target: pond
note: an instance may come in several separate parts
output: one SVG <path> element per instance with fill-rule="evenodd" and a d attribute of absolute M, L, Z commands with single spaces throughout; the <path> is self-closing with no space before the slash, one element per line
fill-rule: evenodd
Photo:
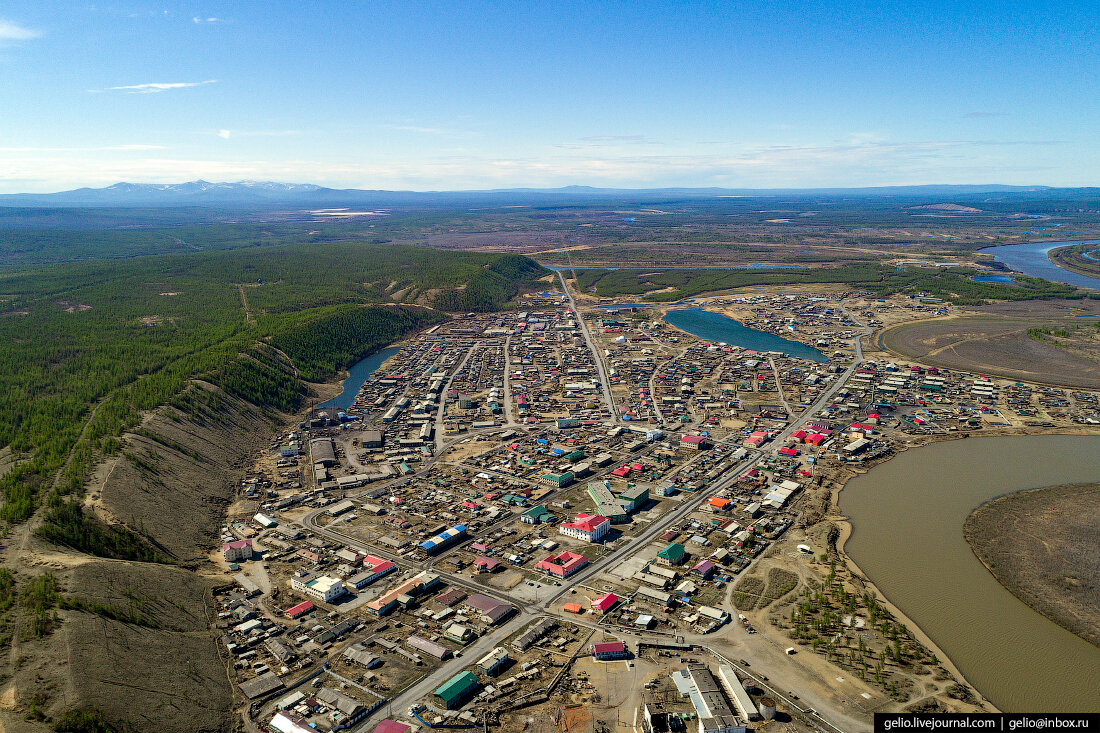
<path fill-rule="evenodd" d="M 725 343 L 763 352 L 770 351 L 780 352 L 795 357 L 822 363 L 828 360 L 824 353 L 815 348 L 756 329 L 745 326 L 738 321 L 716 312 L 698 308 L 670 310 L 664 318 L 667 323 L 698 337 L 709 341 Z"/>

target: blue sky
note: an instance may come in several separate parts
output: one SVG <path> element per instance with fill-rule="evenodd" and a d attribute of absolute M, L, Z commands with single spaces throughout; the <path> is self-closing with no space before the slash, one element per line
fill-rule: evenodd
<path fill-rule="evenodd" d="M 1100 2 L 552 2 L 299 2 L 99 3 L 6 0 L 0 7 L 0 192 L 47 191 L 126 181 L 278 180 L 346 187 L 420 190 L 564 185 L 798 187 L 947 183 L 1100 185 Z"/>

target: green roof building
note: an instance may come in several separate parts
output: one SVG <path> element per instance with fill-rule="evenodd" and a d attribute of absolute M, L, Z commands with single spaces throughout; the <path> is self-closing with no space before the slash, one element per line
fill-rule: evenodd
<path fill-rule="evenodd" d="M 544 505 L 536 505 L 522 514 L 521 521 L 530 524 L 538 524 L 548 519 L 550 515 L 547 509 Z"/>
<path fill-rule="evenodd" d="M 665 548 L 657 553 L 657 557 L 658 563 L 669 566 L 678 565 L 682 563 L 686 557 L 685 549 L 683 545 L 673 542 Z"/>
<path fill-rule="evenodd" d="M 562 488 L 573 483 L 575 479 L 573 472 L 566 472 L 562 474 L 554 474 L 548 473 L 541 476 L 540 482 L 559 488 Z"/>
<path fill-rule="evenodd" d="M 437 689 L 434 693 L 434 698 L 447 709 L 456 709 L 460 707 L 471 697 L 477 688 L 477 676 L 468 670 L 453 677 Z"/>

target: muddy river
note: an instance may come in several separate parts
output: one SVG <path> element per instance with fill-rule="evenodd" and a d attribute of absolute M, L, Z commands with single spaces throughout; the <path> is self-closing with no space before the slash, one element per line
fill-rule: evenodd
<path fill-rule="evenodd" d="M 1002 587 L 974 555 L 963 536 L 964 521 L 976 507 L 997 496 L 1024 489 L 1063 484 L 1100 481 L 1100 436 L 1019 436 L 956 440 L 910 450 L 850 481 L 840 494 L 840 509 L 849 516 L 854 530 L 844 549 L 893 604 L 924 630 L 978 689 L 1000 709 L 1015 712 L 1071 712 L 1100 710 L 1100 650 L 1035 612 Z"/>

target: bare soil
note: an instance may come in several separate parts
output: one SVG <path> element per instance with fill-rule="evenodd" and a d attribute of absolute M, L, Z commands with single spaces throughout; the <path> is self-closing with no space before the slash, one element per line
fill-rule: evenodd
<path fill-rule="evenodd" d="M 1031 490 L 1004 496 L 982 505 L 971 514 L 965 525 L 965 536 L 975 554 L 1003 586 L 1034 609 L 1056 623 L 1100 647 L 1100 556 L 1096 544 L 1100 531 L 1100 484 L 1060 486 Z"/>

